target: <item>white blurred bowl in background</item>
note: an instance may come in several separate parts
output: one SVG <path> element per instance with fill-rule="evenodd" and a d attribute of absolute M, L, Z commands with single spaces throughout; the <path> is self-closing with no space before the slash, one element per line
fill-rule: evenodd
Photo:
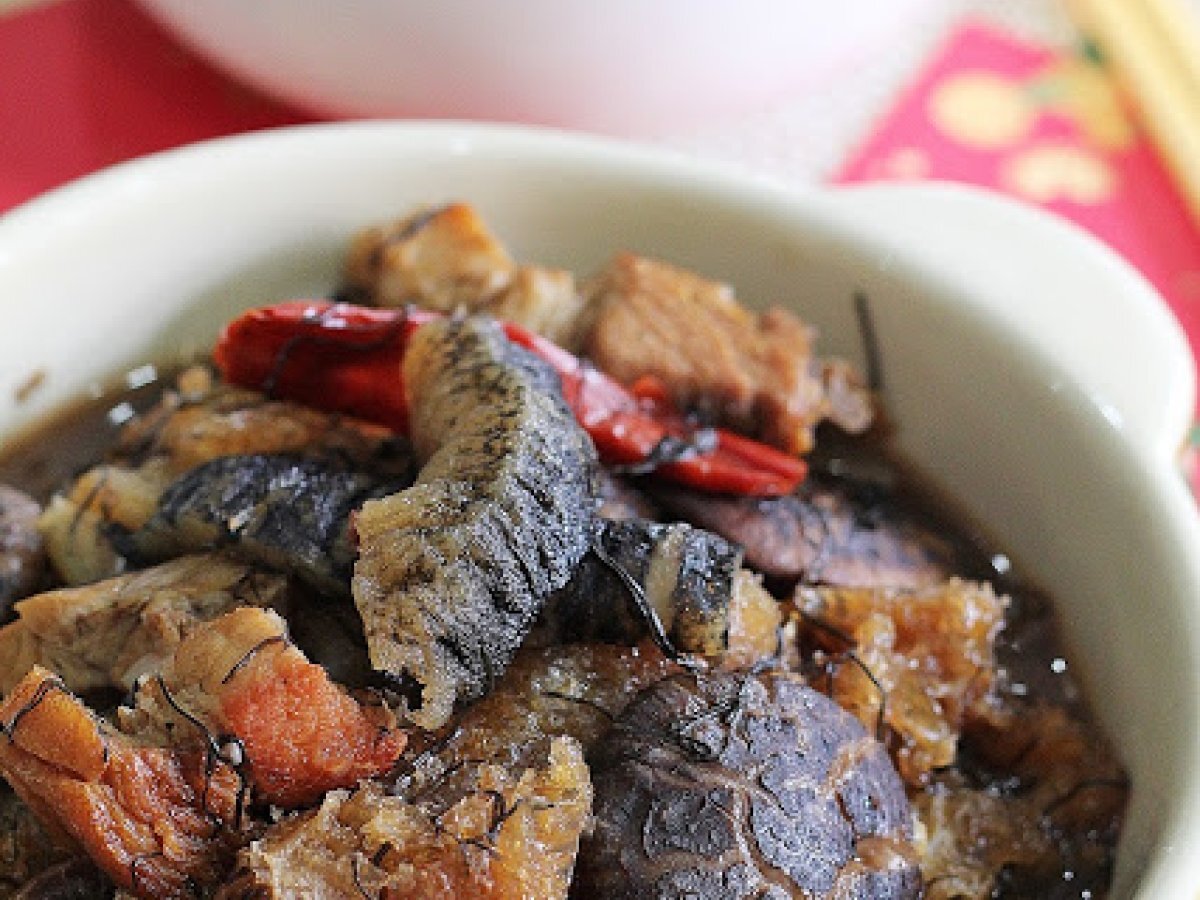
<path fill-rule="evenodd" d="M 657 134 L 759 107 L 854 60 L 887 50 L 897 27 L 928 0 L 846 0 L 832 5 L 822 0 L 592 0 L 338 0 L 138 0 L 152 15 L 206 57 L 264 91 L 317 113 L 338 116 L 464 118 L 537 123 L 623 134 Z"/>

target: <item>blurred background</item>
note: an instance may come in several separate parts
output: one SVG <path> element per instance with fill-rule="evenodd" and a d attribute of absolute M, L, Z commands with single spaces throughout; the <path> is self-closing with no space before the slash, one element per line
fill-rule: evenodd
<path fill-rule="evenodd" d="M 108 164 L 204 138 L 282 125 L 365 116 L 480 118 L 544 124 L 631 138 L 726 162 L 795 184 L 851 184 L 883 180 L 946 179 L 981 185 L 1053 211 L 1082 225 L 1128 257 L 1157 287 L 1200 347 L 1200 36 L 1200 0 L 656 0 L 513 0 L 503 3 L 466 0 L 0 0 L 0 211 Z"/>

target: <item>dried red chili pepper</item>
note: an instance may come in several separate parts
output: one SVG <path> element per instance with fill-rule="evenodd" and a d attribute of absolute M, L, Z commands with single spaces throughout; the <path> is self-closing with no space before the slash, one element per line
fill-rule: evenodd
<path fill-rule="evenodd" d="M 213 355 L 225 380 L 318 408 L 353 415 L 404 432 L 409 420 L 400 365 L 411 333 L 439 314 L 421 310 L 378 309 L 324 301 L 292 301 L 249 311 L 225 326 Z M 564 397 L 606 462 L 645 471 L 704 490 L 758 496 L 789 494 L 804 478 L 805 462 L 758 442 L 724 430 L 698 428 L 670 408 L 661 385 L 645 382 L 630 389 L 549 341 L 517 325 L 505 323 L 506 335 L 550 364 L 561 377 Z"/>

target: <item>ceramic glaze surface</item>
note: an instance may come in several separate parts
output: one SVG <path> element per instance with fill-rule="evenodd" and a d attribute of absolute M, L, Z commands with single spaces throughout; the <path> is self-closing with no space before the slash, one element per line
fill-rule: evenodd
<path fill-rule="evenodd" d="M 855 58 L 867 58 L 888 42 L 896 26 L 912 17 L 929 0 L 843 0 L 835 16 L 818 0 L 656 0 L 651 4 L 638 0 L 524 0 L 502 3 L 465 0 L 350 0 L 298 3 L 287 0 L 141 0 L 143 6 L 186 42 L 233 73 L 275 95 L 317 112 L 342 116 L 458 117 L 579 127 L 615 134 L 657 134 L 673 128 L 693 127 L 761 106 Z"/>

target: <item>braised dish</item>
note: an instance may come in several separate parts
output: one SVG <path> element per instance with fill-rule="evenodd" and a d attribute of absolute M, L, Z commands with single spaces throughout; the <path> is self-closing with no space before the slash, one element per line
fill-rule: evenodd
<path fill-rule="evenodd" d="M 872 389 L 887 361 L 872 347 L 866 373 L 816 352 L 816 333 L 789 311 L 749 312 L 728 287 L 668 262 L 623 252 L 592 276 L 516 261 L 469 205 L 426 208 L 361 232 L 350 247 L 338 296 L 255 308 L 229 323 L 208 362 L 181 368 L 149 393 L 105 398 L 99 409 L 113 439 L 64 484 L 36 484 L 23 465 L 45 445 L 20 446 L 3 460 L 3 627 L 0 631 L 0 773 L 4 775 L 0 892 L 28 899 L 74 891 L 153 897 L 955 897 L 1103 895 L 1110 880 L 1129 780 L 1080 699 L 1047 597 L 888 450 L 886 417 Z M 95 443 L 96 409 L 56 421 L 41 437 L 67 449 Z M 871 345 L 869 296 L 853 301 Z"/>

